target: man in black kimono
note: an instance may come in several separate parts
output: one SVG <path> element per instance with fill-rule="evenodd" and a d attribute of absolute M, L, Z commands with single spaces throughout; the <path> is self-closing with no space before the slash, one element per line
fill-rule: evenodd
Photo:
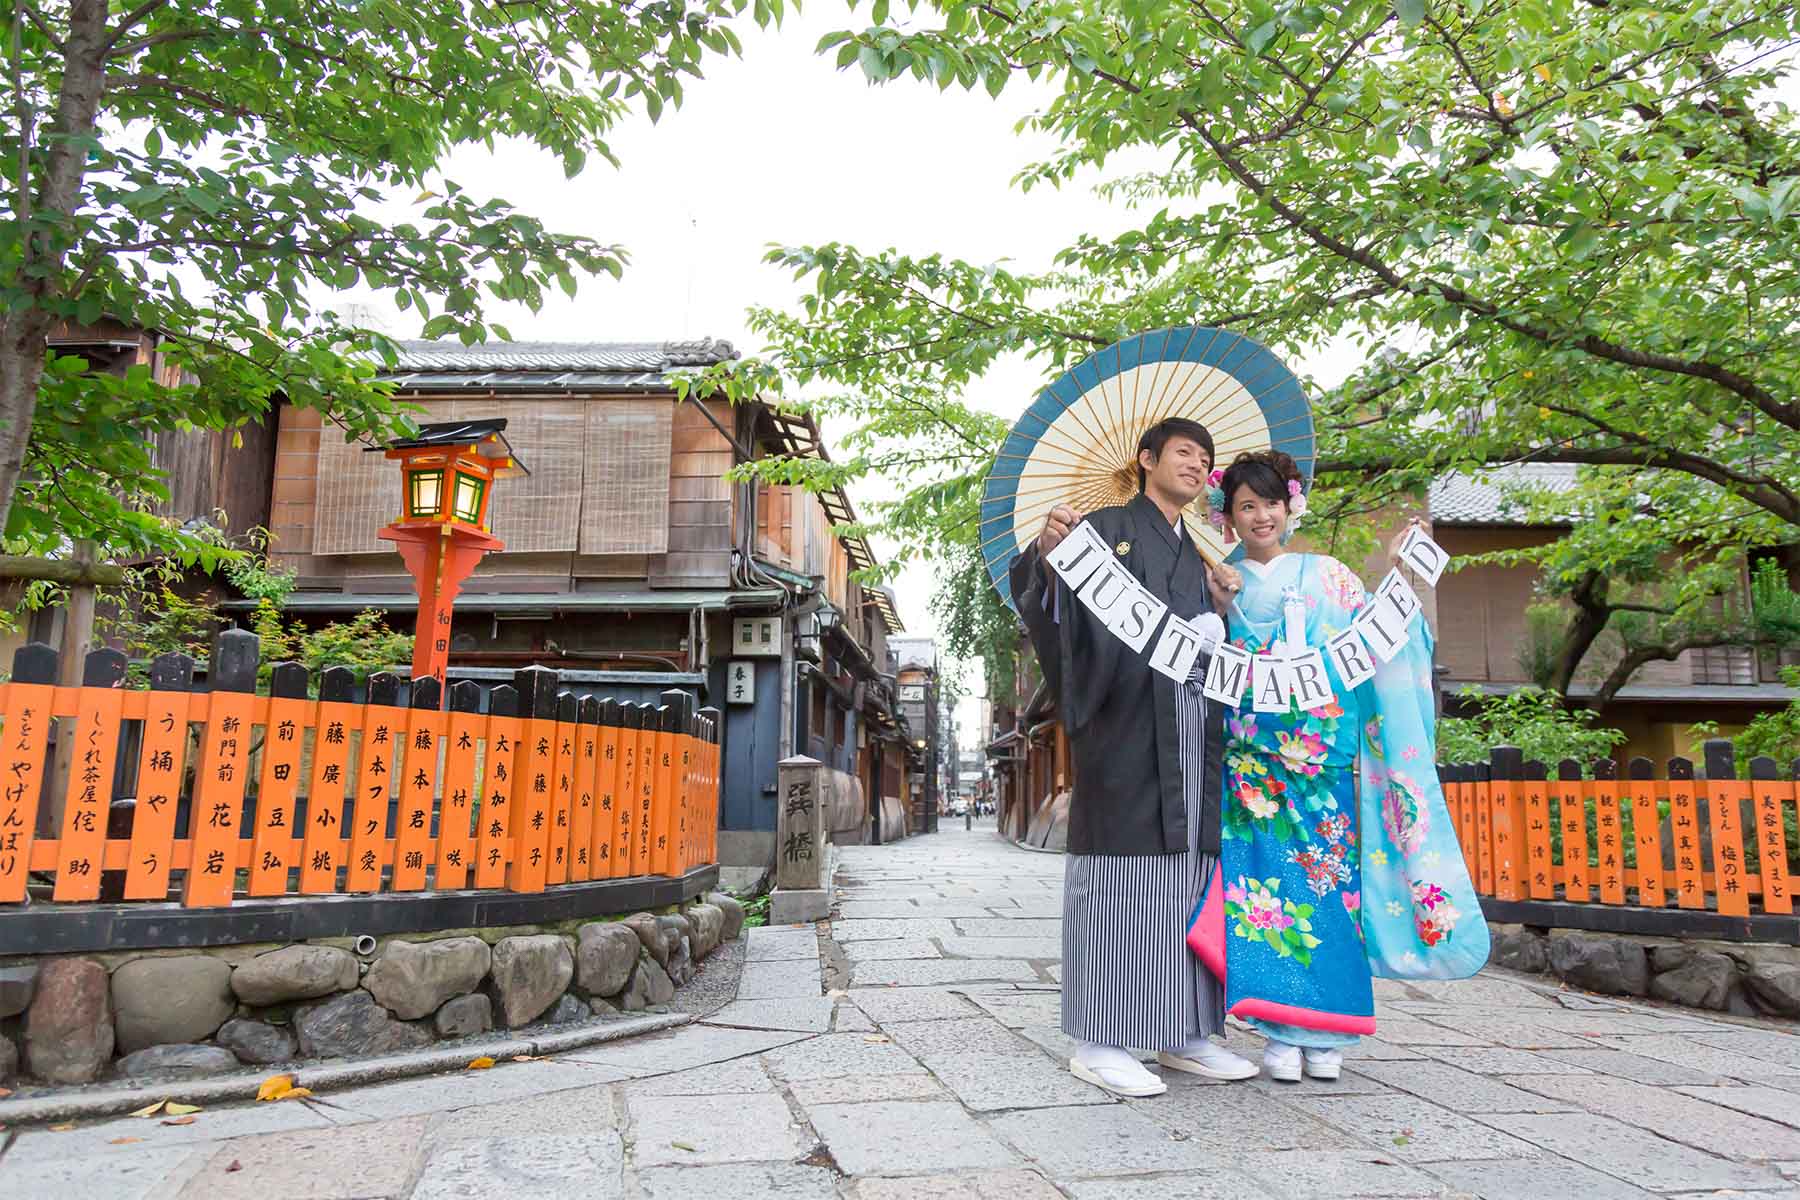
<path fill-rule="evenodd" d="M 1012 591 L 1071 745 L 1074 775 L 1069 817 L 1064 899 L 1062 1029 L 1082 1045 L 1069 1065 L 1076 1076 L 1121 1096 L 1150 1096 L 1167 1090 L 1125 1047 L 1156 1049 L 1161 1066 L 1218 1079 L 1248 1079 L 1258 1068 L 1208 1038 L 1223 1029 L 1223 998 L 1217 983 L 1185 946 L 1187 924 L 1218 861 L 1224 711 L 1206 703 L 1200 688 L 1210 654 L 1203 651 L 1184 684 L 1158 673 L 1086 609 L 1045 558 L 1084 517 L 1061 504 L 1052 511 L 1036 544 L 1023 552 L 1011 567 Z M 1208 566 L 1181 523 L 1181 512 L 1207 488 L 1214 447 L 1206 429 L 1194 421 L 1170 417 L 1145 431 L 1138 444 L 1139 493 L 1130 502 L 1084 515 L 1120 564 L 1160 601 L 1208 634 L 1206 652 L 1225 634 L 1212 596 L 1229 597 L 1242 583 L 1234 568 Z"/>

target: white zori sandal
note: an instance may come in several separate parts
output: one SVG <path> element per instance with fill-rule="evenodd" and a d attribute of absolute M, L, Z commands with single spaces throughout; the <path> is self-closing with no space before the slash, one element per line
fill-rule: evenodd
<path fill-rule="evenodd" d="M 1085 1043 L 1070 1061 L 1070 1071 L 1076 1078 L 1119 1096 L 1131 1098 L 1153 1097 L 1166 1093 L 1167 1085 L 1124 1050 Z"/>

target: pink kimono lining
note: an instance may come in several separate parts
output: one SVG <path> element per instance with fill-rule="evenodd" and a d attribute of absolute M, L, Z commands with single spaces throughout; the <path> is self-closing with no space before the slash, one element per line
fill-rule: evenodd
<path fill-rule="evenodd" d="M 1260 999 L 1246 997 L 1229 1006 L 1228 1013 L 1243 1018 L 1254 1018 L 1337 1033 L 1366 1035 L 1375 1033 L 1375 1017 L 1327 1012 Z M 1188 946 L 1222 985 L 1227 978 L 1222 887 L 1216 872 L 1206 891 L 1202 906 L 1187 935 Z"/>

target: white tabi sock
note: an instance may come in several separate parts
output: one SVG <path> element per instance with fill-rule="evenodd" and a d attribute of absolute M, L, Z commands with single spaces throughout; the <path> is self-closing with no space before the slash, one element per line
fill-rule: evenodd
<path fill-rule="evenodd" d="M 1083 1042 L 1077 1052 L 1076 1058 L 1086 1067 L 1092 1070 L 1104 1070 L 1145 1071 L 1137 1059 L 1121 1048 Z"/>

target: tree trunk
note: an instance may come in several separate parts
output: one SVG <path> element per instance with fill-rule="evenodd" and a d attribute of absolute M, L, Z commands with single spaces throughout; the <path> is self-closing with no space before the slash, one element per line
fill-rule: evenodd
<path fill-rule="evenodd" d="M 1550 683 L 1550 689 L 1566 699 L 1574 677 L 1583 659 L 1606 627 L 1612 611 L 1606 602 L 1610 583 L 1599 571 L 1589 570 L 1570 595 L 1578 610 L 1565 633 Z"/>
<path fill-rule="evenodd" d="M 46 356 L 46 340 L 53 318 L 48 302 L 57 295 L 66 264 L 67 247 L 80 239 L 73 227 L 105 85 L 105 62 L 109 36 L 106 0 L 73 0 L 69 10 L 69 31 L 64 44 L 65 61 L 55 116 L 45 133 L 46 165 L 32 207 L 35 219 L 57 221 L 65 226 L 60 237 L 29 236 L 22 246 L 20 263 L 9 285 L 25 295 L 25 302 L 0 322 L 0 529 L 4 529 L 25 460 Z M 23 193 L 32 181 L 22 178 L 12 181 Z"/>

